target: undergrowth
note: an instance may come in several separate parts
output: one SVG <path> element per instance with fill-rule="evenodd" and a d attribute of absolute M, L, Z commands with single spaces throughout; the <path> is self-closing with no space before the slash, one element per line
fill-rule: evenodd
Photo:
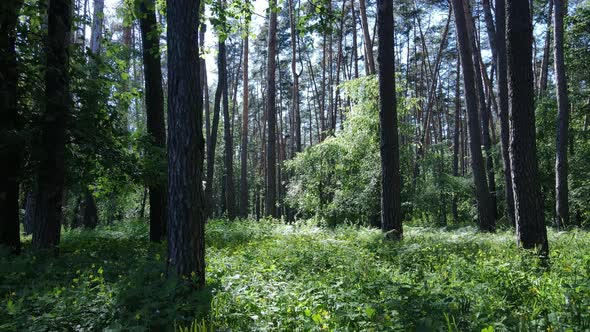
<path fill-rule="evenodd" d="M 198 291 L 189 283 L 166 277 L 165 245 L 150 244 L 146 238 L 147 229 L 143 223 L 127 222 L 93 231 L 65 231 L 58 257 L 31 251 L 25 238 L 25 254 L 15 258 L 0 258 L 0 331 L 122 330 L 243 331 L 277 330 L 282 331 L 338 330 L 502 331 L 577 331 L 590 329 L 590 234 L 584 231 L 550 232 L 551 255 L 548 267 L 541 265 L 534 255 L 517 250 L 512 233 L 480 234 L 472 227 L 449 230 L 407 227 L 404 239 L 400 243 L 384 241 L 379 231 L 355 226 L 341 226 L 333 229 L 321 227 L 311 222 L 287 225 L 271 221 L 214 221 L 207 224 L 207 289 Z"/>

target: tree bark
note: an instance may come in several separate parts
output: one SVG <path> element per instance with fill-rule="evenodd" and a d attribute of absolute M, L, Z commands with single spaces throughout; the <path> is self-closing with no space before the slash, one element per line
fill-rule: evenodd
<path fill-rule="evenodd" d="M 20 235 L 19 208 L 18 204 L 21 151 L 22 144 L 18 138 L 19 120 L 17 105 L 18 75 L 17 57 L 15 45 L 16 39 L 16 27 L 22 1 L 3 1 L 0 5 L 0 109 L 0 158 L 0 206 L 0 246 L 5 246 L 17 255 L 21 250 Z"/>
<path fill-rule="evenodd" d="M 540 188 L 536 149 L 534 102 L 532 60 L 532 28 L 529 5 L 527 1 L 508 1 L 506 8 L 506 28 L 507 40 L 509 114 L 510 126 L 510 147 L 509 151 L 515 204 L 516 230 L 518 244 L 524 248 L 537 248 L 543 256 L 548 254 L 548 245 L 543 206 L 543 202 Z"/>
<path fill-rule="evenodd" d="M 567 11 L 566 1 L 562 0 L 554 0 L 555 9 L 554 18 L 554 60 L 557 88 L 557 104 L 558 108 L 557 125 L 556 152 L 555 174 L 556 208 L 556 219 L 557 227 L 561 228 L 569 224 L 568 178 L 568 161 L 567 150 L 569 130 L 569 104 L 567 80 L 565 68 L 564 51 L 564 16 Z"/>
<path fill-rule="evenodd" d="M 267 69 L 267 100 L 266 104 L 268 133 L 266 157 L 267 169 L 266 180 L 265 215 L 274 217 L 278 217 L 276 193 L 277 184 L 276 177 L 276 108 L 276 82 L 275 78 L 276 56 L 276 48 L 277 10 L 275 0 L 269 0 L 269 27 L 268 36 Z"/>
<path fill-rule="evenodd" d="M 377 0 L 378 40 L 378 58 L 379 66 L 380 144 L 382 177 L 381 182 L 381 228 L 388 238 L 395 239 L 400 239 L 403 235 L 400 198 L 401 186 L 401 179 L 399 165 L 399 155 L 397 117 L 395 86 L 394 46 L 393 41 L 394 32 L 393 19 L 393 0 Z"/>
<path fill-rule="evenodd" d="M 200 286 L 205 285 L 205 242 L 204 236 L 205 216 L 205 200 L 202 189 L 204 143 L 202 129 L 202 104 L 199 77 L 198 46 L 198 25 L 194 23 L 199 21 L 199 0 L 177 0 L 168 2 L 167 7 L 168 29 L 167 33 L 168 43 L 168 117 L 169 125 L 168 148 L 168 201 L 170 207 L 168 211 L 168 265 L 177 275 L 190 276 L 194 272 L 193 280 Z"/>
<path fill-rule="evenodd" d="M 477 93 L 475 90 L 475 76 L 471 45 L 467 28 L 467 24 L 463 7 L 463 0 L 454 0 L 452 1 L 461 61 L 465 91 L 465 96 L 467 112 L 469 136 L 469 144 L 472 160 L 471 164 L 473 173 L 480 231 L 494 231 L 495 227 L 495 223 L 491 196 L 487 184 L 484 163 L 481 148 L 481 133 L 477 105 Z"/>
<path fill-rule="evenodd" d="M 87 187 L 84 191 L 84 209 L 83 222 L 83 226 L 88 229 L 95 229 L 98 224 L 98 213 L 96 203 L 93 194 Z"/>
<path fill-rule="evenodd" d="M 459 175 L 459 145 L 461 126 L 461 108 L 460 85 L 460 60 L 458 57 L 457 61 L 456 76 L 454 101 L 455 105 L 454 122 L 455 127 L 453 134 L 453 163 L 452 168 L 453 176 L 458 177 Z M 452 200 L 452 210 L 453 220 L 456 224 L 459 220 L 458 207 L 458 193 L 454 192 Z"/>
<path fill-rule="evenodd" d="M 69 68 L 69 50 L 71 26 L 71 0 L 49 0 L 48 17 L 47 67 L 45 76 L 46 92 L 46 106 L 42 138 L 42 151 L 40 156 L 38 185 L 35 214 L 35 230 L 33 236 L 33 247 L 38 248 L 54 248 L 59 245 L 61 228 L 62 205 L 65 170 L 64 158 L 66 139 L 66 123 L 69 119 L 71 106 Z"/>
<path fill-rule="evenodd" d="M 294 156 L 296 152 L 302 152 L 301 139 L 301 121 L 299 95 L 299 77 L 296 66 L 297 56 L 297 40 L 295 26 L 295 17 L 293 0 L 289 0 L 290 31 L 292 51 L 291 68 L 293 79 L 293 99 L 292 103 L 293 115 L 293 137 L 290 138 L 295 142 L 293 151 L 290 153 Z"/>
<path fill-rule="evenodd" d="M 142 39 L 142 49 L 144 65 L 145 89 L 145 103 L 147 123 L 147 129 L 151 144 L 157 149 L 164 149 L 166 145 L 166 137 L 164 113 L 164 101 L 162 85 L 162 74 L 158 31 L 155 10 L 155 0 L 139 0 L 139 7 L 138 5 L 140 27 Z M 149 185 L 150 241 L 158 242 L 164 239 L 166 235 L 166 216 L 167 204 L 166 197 L 167 187 L 164 179 L 163 183 L 155 183 L 151 182 Z M 154 154 L 151 148 L 147 150 L 148 158 L 157 158 L 158 154 Z M 154 179 L 147 179 L 153 182 Z"/>
<path fill-rule="evenodd" d="M 90 47 L 91 52 L 95 55 L 97 55 L 100 53 L 102 33 L 103 28 L 104 16 L 104 0 L 93 0 L 93 14 L 91 34 Z"/>
<path fill-rule="evenodd" d="M 500 130 L 503 167 L 504 177 L 505 197 L 506 205 L 505 214 L 509 224 L 515 226 L 514 201 L 509 152 L 509 132 L 508 101 L 507 64 L 506 49 L 505 0 L 496 0 L 496 36 L 497 64 L 498 77 L 497 81 L 498 97 L 497 95 L 500 126 Z"/>
<path fill-rule="evenodd" d="M 249 117 L 248 113 L 249 105 L 249 58 L 248 60 L 249 52 L 249 38 L 248 34 L 249 30 L 247 25 L 246 27 L 246 33 L 244 37 L 244 55 L 243 63 L 244 61 L 243 80 L 243 99 L 242 126 L 241 147 L 240 156 L 241 160 L 240 205 L 240 216 L 245 219 L 248 215 L 249 208 L 248 195 L 248 173 L 247 164 L 248 156 L 248 131 Z"/>
<path fill-rule="evenodd" d="M 354 77 L 355 79 L 359 77 L 358 58 L 358 54 L 357 31 L 357 24 L 355 4 L 355 0 L 351 0 L 351 8 L 352 24 L 353 26 L 352 31 L 353 35 L 352 44 L 352 54 L 354 65 Z"/>

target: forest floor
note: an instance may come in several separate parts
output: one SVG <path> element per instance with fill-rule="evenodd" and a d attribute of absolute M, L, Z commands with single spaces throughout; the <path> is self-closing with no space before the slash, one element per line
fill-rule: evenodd
<path fill-rule="evenodd" d="M 125 330 L 184 330 L 192 325 L 191 331 L 332 330 L 387 330 L 516 331 L 580 331 L 590 328 L 590 233 L 578 230 L 558 233 L 550 230 L 551 255 L 549 267 L 543 267 L 534 256 L 517 250 L 511 231 L 480 235 L 471 227 L 448 230 L 406 227 L 403 242 L 384 242 L 380 231 L 354 226 L 343 226 L 333 229 L 320 227 L 310 222 L 290 225 L 269 221 L 210 222 L 207 226 L 207 289 L 195 290 L 189 283 L 166 278 L 165 245 L 150 244 L 146 239 L 147 229 L 145 223 L 130 221 L 92 231 L 64 231 L 59 256 L 30 252 L 30 238 L 25 238 L 25 253 L 15 259 L 0 255 L 0 331 Z"/>

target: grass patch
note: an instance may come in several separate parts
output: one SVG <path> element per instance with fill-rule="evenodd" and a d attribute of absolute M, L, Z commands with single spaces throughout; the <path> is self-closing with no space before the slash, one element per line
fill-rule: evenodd
<path fill-rule="evenodd" d="M 90 232 L 73 231 L 64 233 L 59 257 L 33 253 L 26 247 L 24 255 L 16 258 L 0 258 L 0 331 L 113 330 L 169 330 L 193 324 L 223 331 L 276 330 L 375 330 L 446 330 L 477 331 L 492 327 L 496 330 L 525 330 L 578 331 L 590 328 L 590 234 L 584 231 L 550 232 L 551 255 L 549 268 L 543 268 L 532 255 L 517 250 L 512 233 L 480 234 L 470 227 L 446 231 L 408 226 L 403 242 L 384 242 L 380 231 L 354 226 L 343 226 L 328 230 L 310 223 L 286 225 L 270 221 L 242 221 L 236 222 L 214 221 L 207 224 L 207 290 L 197 291 L 189 284 L 166 278 L 165 246 L 150 244 L 146 238 L 147 231 L 144 224 L 128 222 Z"/>

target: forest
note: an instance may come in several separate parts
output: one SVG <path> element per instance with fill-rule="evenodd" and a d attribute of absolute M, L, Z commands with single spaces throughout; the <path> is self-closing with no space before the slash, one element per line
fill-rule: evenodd
<path fill-rule="evenodd" d="M 590 330 L 590 1 L 580 0 L 0 0 L 0 331 L 584 331 Z"/>

